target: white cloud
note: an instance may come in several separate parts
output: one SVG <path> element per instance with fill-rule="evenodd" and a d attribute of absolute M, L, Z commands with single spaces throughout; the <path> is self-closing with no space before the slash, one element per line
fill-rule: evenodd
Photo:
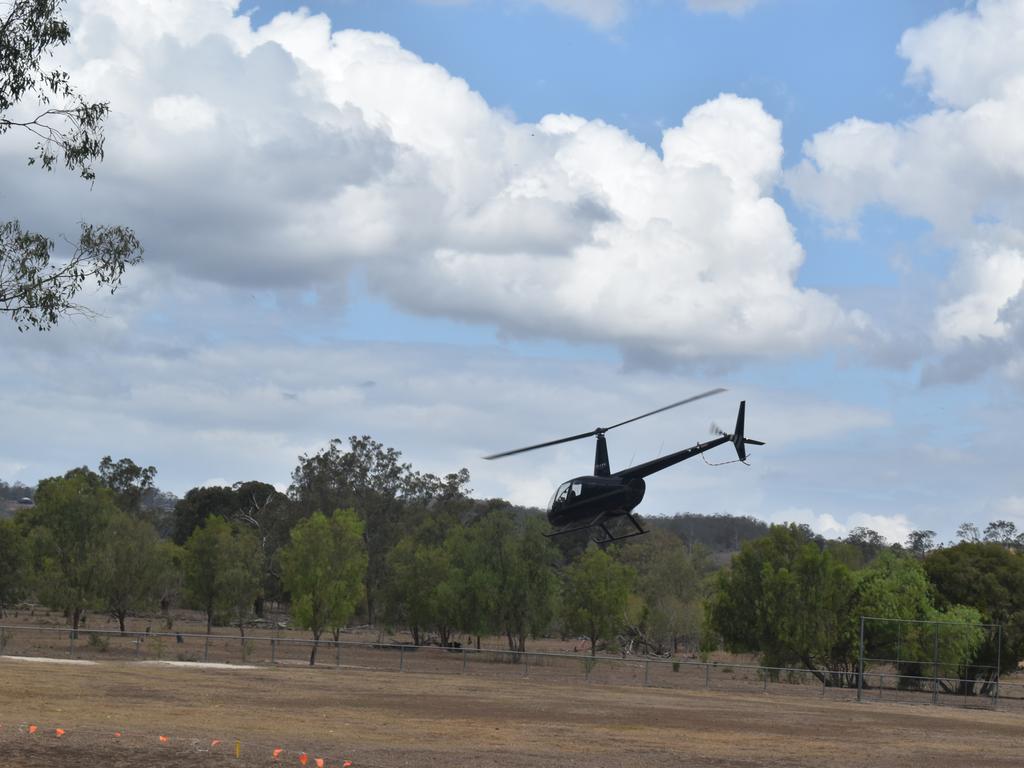
<path fill-rule="evenodd" d="M 873 530 L 880 534 L 890 543 L 903 543 L 914 527 L 906 516 L 901 514 L 892 515 L 856 513 L 849 515 L 842 522 L 829 513 L 817 513 L 810 509 L 793 507 L 772 514 L 769 519 L 772 523 L 789 523 L 806 524 L 815 532 L 827 538 L 842 539 L 854 528 L 863 527 Z"/>
<path fill-rule="evenodd" d="M 92 192 L 73 179 L 12 172 L 23 161 L 20 147 L 5 142 L 0 164 L 17 182 L 13 215 L 52 231 L 74 219 L 124 221 L 137 227 L 151 263 L 226 284 L 317 291 L 324 303 L 336 302 L 354 265 L 366 271 L 374 289 L 408 311 L 497 325 L 503 332 L 617 344 L 629 355 L 674 359 L 764 357 L 805 353 L 858 336 L 868 325 L 862 314 L 845 310 L 830 296 L 794 285 L 804 253 L 772 191 L 781 174 L 781 125 L 755 100 L 725 94 L 693 109 L 678 126 L 664 132 L 663 157 L 614 125 L 573 116 L 551 115 L 534 124 L 517 123 L 488 105 L 466 82 L 417 57 L 388 35 L 332 28 L 327 17 L 296 10 L 255 29 L 232 1 L 83 0 L 71 10 L 76 31 L 67 62 L 84 90 L 110 100 L 114 109 L 100 178 Z"/>
<path fill-rule="evenodd" d="M 958 251 L 959 262 L 949 281 L 945 300 L 936 310 L 933 327 L 937 343 L 944 346 L 983 340 L 1012 338 L 1006 308 L 1024 285 L 1024 228 L 1019 224 L 1024 207 L 1024 136 L 1018 128 L 1024 121 L 1024 0 L 981 0 L 975 7 L 947 13 L 903 35 L 899 50 L 908 60 L 908 78 L 929 84 L 936 110 L 903 123 L 877 123 L 853 117 L 818 134 L 804 144 L 805 159 L 787 174 L 787 183 L 797 200 L 816 209 L 837 224 L 848 227 L 867 205 L 884 204 L 907 216 L 922 218 L 934 226 L 938 239 Z M 985 365 L 1015 353 L 1004 347 L 1000 355 L 975 354 L 974 365 Z"/>

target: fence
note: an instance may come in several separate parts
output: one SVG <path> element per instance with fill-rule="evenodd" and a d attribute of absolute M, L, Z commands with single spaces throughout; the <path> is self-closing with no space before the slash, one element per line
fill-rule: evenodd
<path fill-rule="evenodd" d="M 1024 684 L 997 681 L 991 695 L 935 694 L 938 680 L 900 674 L 898 670 L 865 670 L 859 688 L 856 675 L 843 674 L 817 674 L 806 669 L 784 668 L 718 662 L 637 657 L 619 657 L 459 648 L 329 640 L 319 642 L 315 666 L 435 674 L 476 675 L 509 679 L 526 678 L 546 681 L 612 685 L 630 685 L 685 690 L 709 690 L 735 692 L 761 692 L 774 695 L 813 696 L 834 700 L 899 702 L 982 707 L 1024 712 Z M 228 635 L 163 632 L 119 632 L 115 630 L 79 629 L 76 635 L 70 628 L 0 625 L 0 655 L 62 657 L 86 660 L 164 661 L 308 666 L 313 640 L 273 637 Z"/>

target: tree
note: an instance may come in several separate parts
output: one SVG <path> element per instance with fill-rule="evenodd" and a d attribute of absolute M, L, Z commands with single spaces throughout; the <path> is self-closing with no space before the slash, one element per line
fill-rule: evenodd
<path fill-rule="evenodd" d="M 610 639 L 624 622 L 628 600 L 635 577 L 635 571 L 628 566 L 618 563 L 602 549 L 592 546 L 577 560 L 566 569 L 563 593 L 563 613 L 566 631 L 583 635 L 591 642 L 591 656 L 596 656 L 596 646 L 599 641 Z"/>
<path fill-rule="evenodd" d="M 373 624 L 388 578 L 388 557 L 400 538 L 432 512 L 435 503 L 449 503 L 465 496 L 469 475 L 464 469 L 443 478 L 414 472 L 409 464 L 401 462 L 401 453 L 366 436 L 348 438 L 349 450 L 342 449 L 342 440 L 332 439 L 327 448 L 311 456 L 303 455 L 292 475 L 289 496 L 299 508 L 301 517 L 323 509 L 354 508 L 364 523 L 368 562 L 366 577 L 366 609 L 368 621 Z"/>
<path fill-rule="evenodd" d="M 384 593 L 387 618 L 408 628 L 416 645 L 424 644 L 429 629 L 437 629 L 445 645 L 457 619 L 458 609 L 448 586 L 452 579 L 452 561 L 444 547 L 424 540 L 422 529 L 402 538 L 388 556 L 389 576 Z"/>
<path fill-rule="evenodd" d="M 640 621 L 632 633 L 634 638 L 646 650 L 652 650 L 657 653 L 676 653 L 682 640 L 695 646 L 699 644 L 703 613 L 701 598 L 704 579 L 710 569 L 710 552 L 699 543 L 689 550 L 677 536 L 655 529 L 649 541 L 630 543 L 622 549 L 621 560 L 637 569 L 637 589 L 643 601 Z"/>
<path fill-rule="evenodd" d="M 983 538 L 985 542 L 996 543 L 1008 548 L 1017 548 L 1020 544 L 1018 532 L 1014 523 L 1010 521 L 1002 520 L 996 520 L 988 524 L 984 532 Z"/>
<path fill-rule="evenodd" d="M 959 541 L 970 543 L 977 543 L 981 541 L 981 534 L 978 528 L 974 523 L 968 522 L 963 522 L 958 528 L 956 534 Z"/>
<path fill-rule="evenodd" d="M 104 566 L 101 593 L 109 614 L 118 621 L 120 632 L 125 634 L 125 620 L 130 613 L 146 609 L 158 603 L 166 569 L 172 566 L 166 558 L 166 551 L 161 549 L 157 533 L 150 523 L 136 519 L 123 510 L 112 513 L 107 532 L 107 545 L 103 560 Z"/>
<path fill-rule="evenodd" d="M 226 520 L 232 517 L 236 509 L 236 497 L 231 488 L 220 486 L 209 486 L 190 489 L 175 505 L 174 512 L 173 541 L 182 546 L 189 540 L 195 530 L 201 527 L 210 517 L 219 516 Z"/>
<path fill-rule="evenodd" d="M 120 509 L 130 515 L 138 517 L 141 512 L 143 499 L 146 493 L 154 487 L 154 479 L 157 472 L 154 466 L 142 467 L 129 458 L 122 458 L 115 463 L 109 455 L 103 457 L 99 464 L 98 473 L 104 486 L 111 490 Z"/>
<path fill-rule="evenodd" d="M 363 539 L 363 525 L 352 509 L 336 510 L 329 519 L 318 511 L 292 529 L 290 543 L 280 550 L 279 555 L 283 586 L 291 594 L 293 616 L 299 625 L 312 631 L 314 639 L 309 664 L 314 666 L 320 637 L 324 629 L 345 626 L 363 597 L 365 571 L 367 561 Z"/>
<path fill-rule="evenodd" d="M 0 617 L 4 616 L 5 610 L 18 602 L 23 596 L 25 591 L 26 577 L 25 569 L 28 563 L 28 554 L 22 534 L 13 520 L 0 519 Z"/>
<path fill-rule="evenodd" d="M 969 677 L 988 682 L 993 681 L 998 659 L 1001 673 L 1013 672 L 1024 657 L 1024 558 L 1000 544 L 993 542 L 963 543 L 933 552 L 924 560 L 924 568 L 937 596 L 940 607 L 964 605 L 978 609 L 983 622 L 1003 625 L 1001 655 L 996 634 L 991 632 L 978 647 L 969 665 Z"/>
<path fill-rule="evenodd" d="M 37 569 L 38 592 L 44 603 L 67 611 L 76 634 L 84 610 L 99 601 L 104 565 L 104 556 L 107 551 L 110 521 L 117 508 L 111 492 L 99 484 L 94 474 L 78 468 L 59 478 L 51 478 L 40 482 L 32 509 L 25 511 L 23 519 L 31 530 Z"/>
<path fill-rule="evenodd" d="M 796 526 L 772 526 L 766 538 L 746 544 L 733 560 L 731 570 L 719 573 L 717 589 L 707 605 L 708 624 L 720 634 L 727 650 L 738 652 L 761 652 L 765 666 L 780 667 L 801 664 L 816 674 L 823 682 L 834 683 L 837 675 L 848 671 L 855 632 L 854 610 L 855 582 L 850 571 Z"/>
<path fill-rule="evenodd" d="M 497 511 L 490 514 L 470 527 L 471 555 L 465 560 L 462 570 L 468 580 L 460 594 L 460 600 L 463 606 L 463 626 L 469 628 L 466 621 L 472 607 L 477 619 L 477 628 L 487 625 L 505 634 L 510 651 L 525 652 L 527 637 L 540 635 L 548 628 L 554 615 L 558 584 L 554 571 L 559 553 L 543 534 L 544 524 L 537 518 L 523 518 L 517 521 L 510 513 Z M 466 594 L 474 585 L 476 594 Z"/>
<path fill-rule="evenodd" d="M 214 615 L 230 614 L 236 619 L 244 640 L 244 621 L 258 592 L 260 564 L 255 538 L 249 530 L 235 530 L 223 517 L 213 516 L 193 532 L 185 546 L 184 561 L 185 587 L 188 597 L 205 613 L 207 620 L 207 633 L 211 633 Z"/>
<path fill-rule="evenodd" d="M 36 137 L 35 154 L 29 158 L 30 166 L 38 161 L 44 169 L 51 170 L 58 161 L 90 182 L 96 177 L 92 166 L 103 157 L 103 122 L 109 113 L 107 102 L 89 102 L 76 92 L 66 71 L 44 69 L 44 59 L 70 39 L 70 30 L 62 14 L 63 0 L 10 0 L 0 18 L 0 136 L 14 129 L 27 131 Z M 126 227 L 81 224 L 81 234 L 61 263 L 50 263 L 55 243 L 44 235 L 24 230 L 17 220 L 0 223 L 0 312 L 8 314 L 20 330 L 51 328 L 65 314 L 94 314 L 74 299 L 88 281 L 116 291 L 128 266 L 141 262 L 142 248 L 134 233 Z M 32 97 L 38 106 L 33 110 L 23 102 Z"/>
<path fill-rule="evenodd" d="M 935 531 L 929 530 L 914 530 L 908 535 L 905 545 L 907 549 L 915 556 L 922 559 L 929 552 L 935 548 L 934 536 L 935 538 Z"/>

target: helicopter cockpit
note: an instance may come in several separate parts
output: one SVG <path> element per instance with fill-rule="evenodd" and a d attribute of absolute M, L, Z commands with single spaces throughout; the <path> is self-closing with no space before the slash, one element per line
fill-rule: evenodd
<path fill-rule="evenodd" d="M 576 500 L 581 496 L 583 487 L 579 481 L 574 480 L 565 482 L 558 487 L 552 497 L 546 511 L 550 512 Z"/>

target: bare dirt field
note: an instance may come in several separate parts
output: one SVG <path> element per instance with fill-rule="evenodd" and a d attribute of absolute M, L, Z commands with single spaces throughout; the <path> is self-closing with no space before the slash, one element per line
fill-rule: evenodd
<path fill-rule="evenodd" d="M 863 704 L 776 696 L 553 682 L 517 677 L 499 679 L 362 670 L 261 667 L 256 669 L 188 668 L 114 661 L 85 665 L 30 663 L 0 659 L 0 766 L 241 766 L 300 765 L 299 754 L 306 751 L 311 767 L 319 756 L 332 768 L 350 759 L 354 768 L 402 766 L 566 766 L 573 768 L 684 766 L 727 768 L 745 766 L 848 766 L 852 768 L 999 766 L 1020 766 L 1024 752 L 1024 719 L 1019 714 L 902 704 Z M 234 757 L 236 739 L 240 742 L 240 758 Z M 283 749 L 276 761 L 272 750 Z"/>

